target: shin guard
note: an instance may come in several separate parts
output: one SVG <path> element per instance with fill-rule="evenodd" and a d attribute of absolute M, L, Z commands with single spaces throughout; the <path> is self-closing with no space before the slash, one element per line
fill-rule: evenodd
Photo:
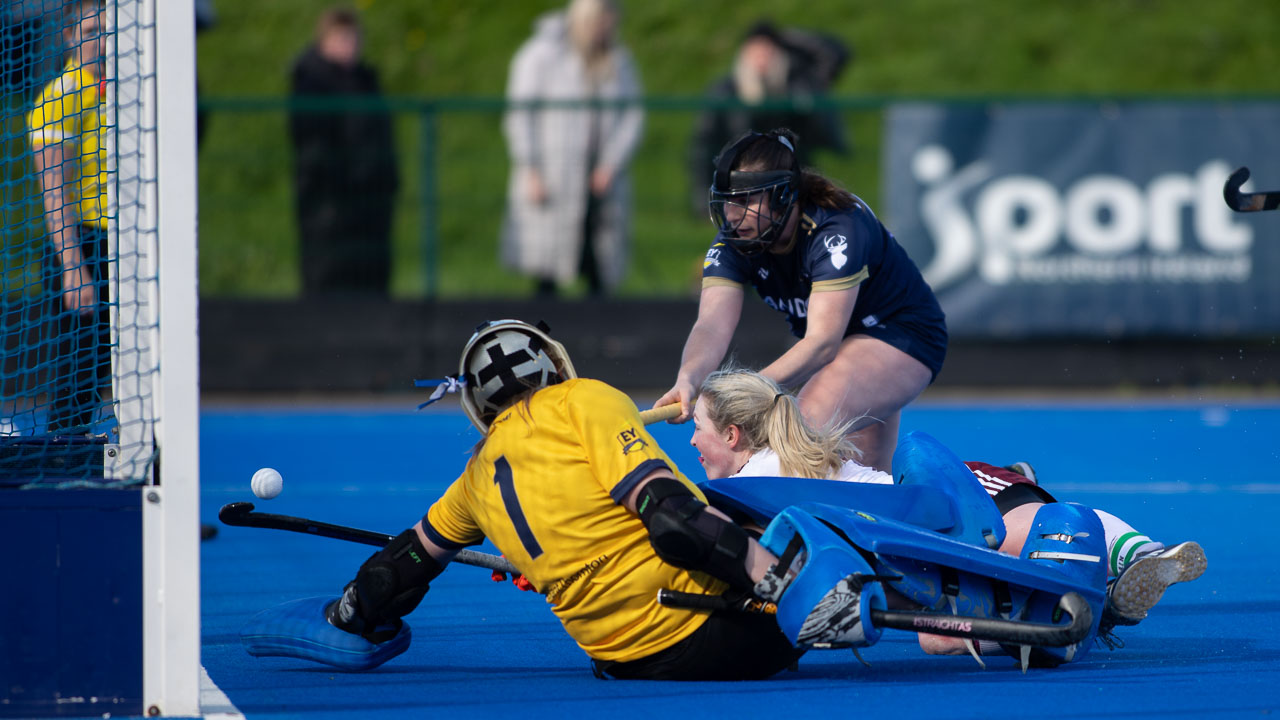
<path fill-rule="evenodd" d="M 1076 644 L 1060 648 L 1036 648 L 1027 654 L 1031 665 L 1050 666 L 1082 659 L 1092 646 L 1103 611 L 1107 575 L 1106 544 L 1101 522 L 1091 508 L 1071 503 L 1050 503 L 1041 507 L 1035 516 L 1022 553 L 1023 558 L 1058 571 L 1069 577 L 1081 588 L 1080 593 L 1088 602 L 1093 615 L 1093 622 L 1089 635 Z M 1052 594 L 1034 593 L 1021 614 L 1022 619 L 1037 622 L 1054 622 L 1058 598 Z M 1020 648 L 1005 648 L 1016 657 L 1023 652 Z"/>

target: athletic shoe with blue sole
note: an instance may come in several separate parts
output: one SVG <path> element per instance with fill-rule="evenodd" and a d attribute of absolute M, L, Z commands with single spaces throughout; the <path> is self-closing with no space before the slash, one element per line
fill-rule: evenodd
<path fill-rule="evenodd" d="M 1173 584 L 1198 579 L 1207 568 L 1207 560 L 1203 549 L 1196 542 L 1185 542 L 1141 557 L 1134 561 L 1108 585 L 1107 601 L 1103 619 L 1103 626 L 1120 625 L 1135 625 L 1145 618 L 1149 610 L 1158 603 L 1166 589 Z"/>

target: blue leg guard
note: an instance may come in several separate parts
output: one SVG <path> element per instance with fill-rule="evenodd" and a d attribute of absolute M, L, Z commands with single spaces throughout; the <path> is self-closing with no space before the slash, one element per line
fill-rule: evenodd
<path fill-rule="evenodd" d="M 1101 549 L 1100 521 L 1086 509 L 1062 504 L 1038 518 L 1035 546 L 1022 558 L 1009 556 L 895 520 L 848 509 L 808 503 L 795 509 L 862 553 L 880 581 L 933 611 L 960 616 L 1000 619 L 1039 625 L 1060 625 L 1059 600 L 1068 593 L 1080 594 L 1092 612 L 1088 627 L 1090 633 L 1096 632 L 1097 619 L 1105 594 L 1104 574 L 1091 560 Z M 1088 635 L 1072 649 L 1056 651 L 1057 662 L 1081 657 Z M 1015 645 L 1007 650 L 1016 657 L 1032 651 Z M 1043 665 L 1056 656 L 1045 653 Z"/>
<path fill-rule="evenodd" d="M 804 563 L 797 574 L 788 582 L 785 576 L 789 567 L 774 568 L 756 587 L 757 596 L 777 603 L 777 622 L 788 639 L 796 646 L 822 648 L 870 646 L 879 640 L 881 630 L 872 624 L 869 610 L 886 608 L 884 592 L 866 560 L 845 540 L 805 511 L 791 506 L 778 514 L 761 539 L 761 544 L 780 558 L 780 565 L 793 566 Z"/>
<path fill-rule="evenodd" d="M 327 621 L 324 610 L 336 598 L 328 597 L 310 597 L 289 602 L 260 612 L 243 627 L 240 633 L 242 643 L 249 654 L 258 657 L 274 656 L 304 659 L 321 663 L 345 670 L 358 671 L 373 669 L 405 651 L 411 643 L 411 632 L 408 623 L 402 624 L 397 633 L 386 641 L 375 644 L 364 638 L 336 628 Z"/>
<path fill-rule="evenodd" d="M 1071 503 L 1050 503 L 1041 507 L 1035 516 L 1022 553 L 1023 558 L 1059 571 L 1075 581 L 1083 589 L 1079 592 L 1088 602 L 1094 617 L 1089 634 L 1077 644 L 1059 648 L 1036 648 L 1029 653 L 1021 648 L 1006 648 L 1012 655 L 1024 654 L 1024 661 L 1037 666 L 1052 666 L 1082 659 L 1094 643 L 1103 609 L 1107 576 L 1106 543 L 1101 522 L 1091 508 Z M 1044 593 L 1034 593 L 1020 615 L 1022 619 L 1037 622 L 1054 622 L 1057 597 Z"/>
<path fill-rule="evenodd" d="M 895 477 L 900 485 L 925 485 L 943 491 L 951 500 L 955 509 L 952 527 L 938 530 L 943 534 L 970 544 L 995 550 L 1003 542 L 1006 532 L 1002 517 L 990 496 L 960 459 L 931 435 L 917 431 L 908 434 L 900 441 L 892 462 Z"/>

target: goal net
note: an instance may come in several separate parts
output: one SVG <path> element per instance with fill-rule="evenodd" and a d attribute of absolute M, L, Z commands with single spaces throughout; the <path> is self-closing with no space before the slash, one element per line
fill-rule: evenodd
<path fill-rule="evenodd" d="M 140 695 L 145 715 L 194 714 L 199 710 L 199 562 L 195 208 L 195 28 L 192 0 L 15 0 L 0 4 L 0 90 L 3 114 L 0 186 L 0 334 L 4 343 L 0 380 L 0 509 L 21 520 L 62 528 L 74 512 L 118 506 L 134 519 L 124 534 L 140 536 L 138 557 L 112 557 L 109 536 L 97 550 L 106 557 L 93 571 L 120 578 L 142 577 L 141 588 L 125 588 L 119 597 L 138 597 L 137 630 L 142 658 L 136 671 L 121 662 L 126 679 L 118 696 L 95 685 L 87 690 L 132 701 Z M 58 676 L 56 687 L 35 667 L 30 687 L 62 697 L 80 692 L 76 682 L 101 682 L 99 677 Z M 52 587 L 74 588 L 80 580 L 66 563 L 48 569 Z M 91 590 L 69 599 L 91 614 L 101 599 Z M 63 553 L 74 553 L 83 542 L 57 528 Z M 5 625 L 0 631 L 30 640 L 36 630 Z"/>

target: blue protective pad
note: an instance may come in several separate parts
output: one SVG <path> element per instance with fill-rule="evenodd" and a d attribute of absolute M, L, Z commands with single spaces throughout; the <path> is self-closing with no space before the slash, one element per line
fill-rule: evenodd
<path fill-rule="evenodd" d="M 780 628 L 794 646 L 808 646 L 818 641 L 831 642 L 826 638 L 807 637 L 806 621 L 824 601 L 831 605 L 833 589 L 840 581 L 853 574 L 873 575 L 871 567 L 855 548 L 829 528 L 799 508 L 792 507 L 784 510 L 772 521 L 759 542 L 777 556 L 782 556 L 796 534 L 803 540 L 805 555 L 803 567 L 786 587 L 777 603 L 776 619 Z M 847 638 L 840 646 L 869 646 L 878 641 L 881 631 L 872 625 L 869 610 L 886 608 L 884 591 L 879 582 L 870 581 L 861 586 L 856 607 L 860 614 L 843 629 Z M 839 605 L 852 605 L 852 595 L 848 595 Z"/>
<path fill-rule="evenodd" d="M 998 549 L 1006 534 L 1002 517 L 992 498 L 965 464 L 952 452 L 933 437 L 923 432 L 916 431 L 907 434 L 899 443 L 892 460 L 893 471 L 898 483 L 904 486 L 924 486 L 936 488 L 946 494 L 954 505 L 955 525 L 940 532 L 956 539 L 993 550 Z"/>
<path fill-rule="evenodd" d="M 241 641 L 249 654 L 258 657 L 272 656 L 298 658 L 318 662 L 344 670 L 359 671 L 373 669 L 405 651 L 411 643 L 411 630 L 406 622 L 394 637 L 376 645 L 362 637 L 341 630 L 328 623 L 324 609 L 337 598 L 324 596 L 299 599 L 262 611 L 249 620 L 240 632 Z"/>
<path fill-rule="evenodd" d="M 848 482 L 821 479 L 755 476 L 722 478 L 699 484 L 712 506 L 727 512 L 745 515 L 764 527 L 786 507 L 804 502 L 814 502 L 856 509 L 939 531 L 947 530 L 956 524 L 952 500 L 943 490 L 923 485 L 905 486 Z"/>
<path fill-rule="evenodd" d="M 1101 521 L 1091 508 L 1073 503 L 1049 503 L 1040 508 L 1035 516 L 1022 552 L 1022 558 L 1075 578 L 1082 586 L 1091 588 L 1104 587 L 1107 579 L 1106 542 Z M 1037 665 L 1051 665 L 1082 660 L 1092 646 L 1103 611 L 1105 594 L 1083 594 L 1089 603 L 1094 618 L 1090 633 L 1077 644 L 1060 648 L 1039 648 L 1034 659 Z M 1028 606 L 1022 617 L 1033 622 L 1053 623 L 1056 604 L 1037 596 Z M 1097 560 L 1043 557 L 1055 554 L 1077 555 Z M 1043 556 L 1033 560 L 1032 555 Z"/>
<path fill-rule="evenodd" d="M 1007 555 L 888 518 L 884 518 L 829 505 L 805 504 L 800 507 L 819 519 L 836 527 L 855 545 L 876 555 L 873 569 L 878 573 L 903 575 L 902 579 L 890 585 L 921 605 L 936 609 L 943 609 L 949 597 L 955 597 L 959 604 L 954 610 L 959 614 L 998 617 L 996 600 L 990 580 L 1001 581 L 1011 586 L 1015 615 L 1031 592 L 1046 592 L 1056 597 L 1069 592 L 1079 592 L 1093 607 L 1101 604 L 1106 582 L 1097 582 L 1066 572 L 1055 562 L 1052 566 Z M 948 596 L 944 592 L 943 567 L 957 572 L 960 593 Z"/>

